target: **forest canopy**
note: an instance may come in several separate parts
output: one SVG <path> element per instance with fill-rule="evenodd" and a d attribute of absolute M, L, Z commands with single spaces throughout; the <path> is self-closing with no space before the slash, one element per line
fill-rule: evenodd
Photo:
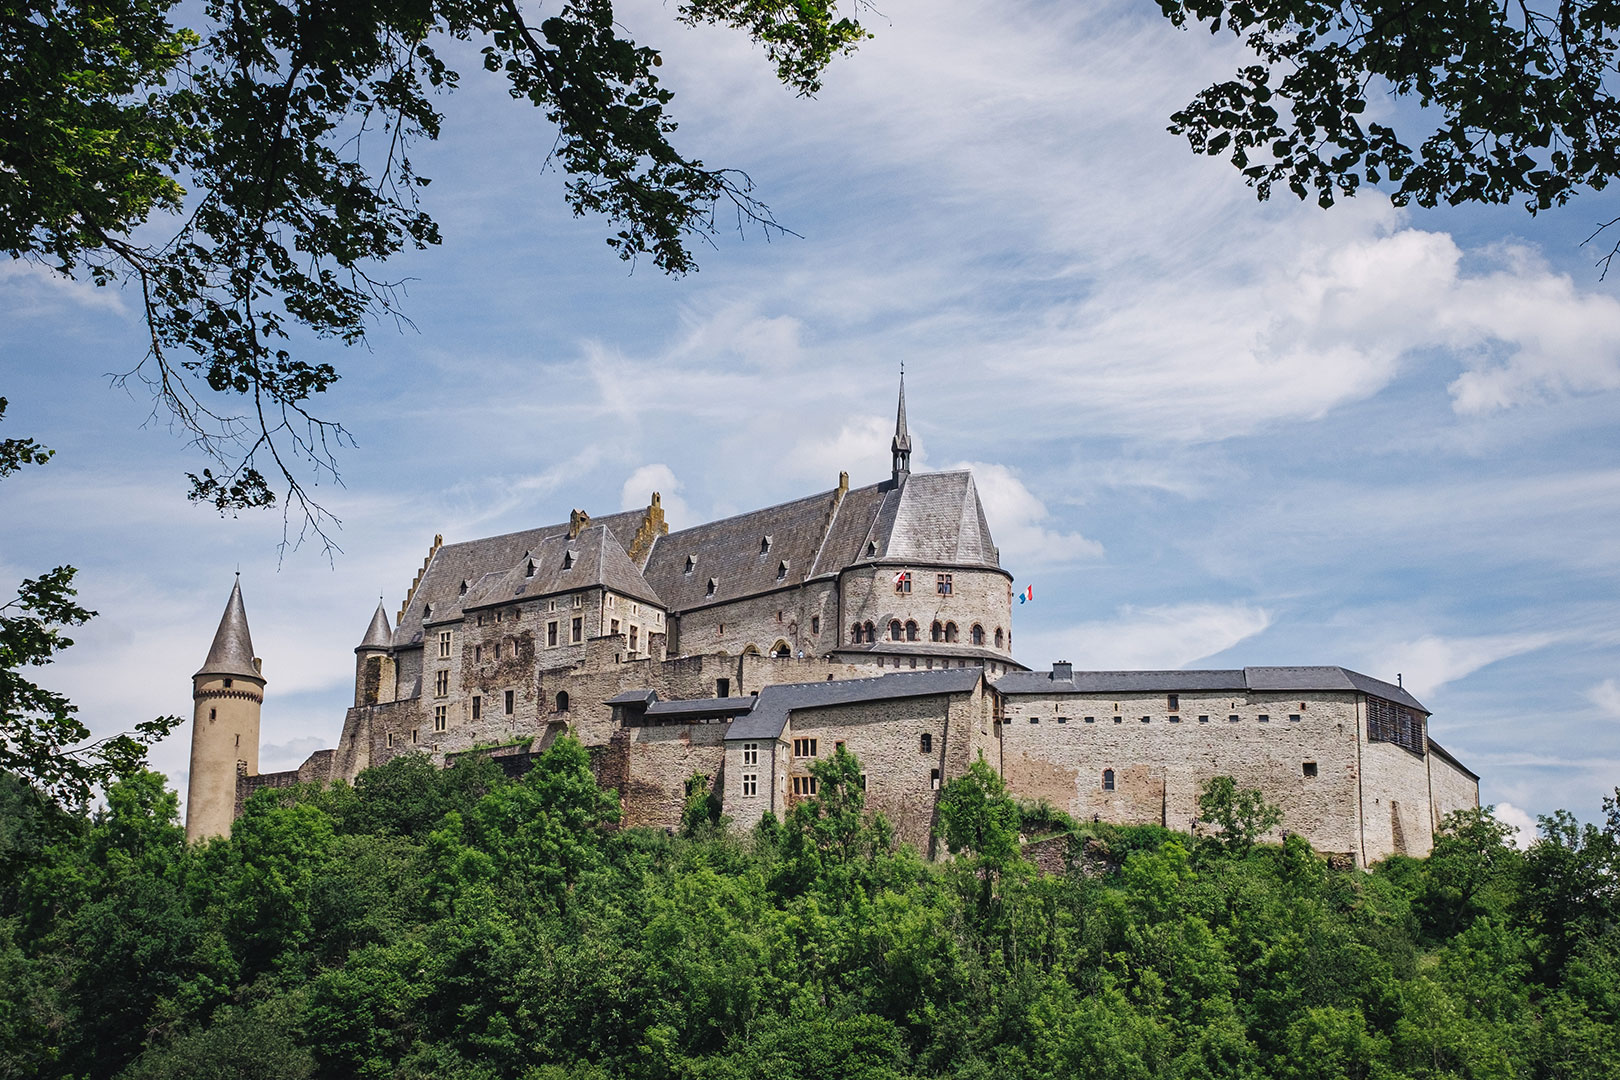
<path fill-rule="evenodd" d="M 988 769 L 974 769 L 941 794 L 953 858 L 928 863 L 864 807 L 857 764 L 846 753 L 819 764 L 820 792 L 743 834 L 716 820 L 697 786 L 679 833 L 616 827 L 618 799 L 595 784 L 584 748 L 563 738 L 515 781 L 479 758 L 442 772 L 414 755 L 362 773 L 355 784 L 262 791 L 249 800 L 230 838 L 188 848 L 163 777 L 142 771 L 115 783 L 96 813 L 63 813 L 11 778 L 0 779 L 0 1077 L 182 1077 L 694 1078 L 1104 1077 L 1366 1079 L 1620 1076 L 1619 803 L 1600 827 L 1555 814 L 1530 849 L 1519 851 L 1487 809 L 1452 816 L 1427 860 L 1393 857 L 1370 872 L 1333 869 L 1296 836 L 1281 844 L 1216 842 L 1152 827 L 1072 826 L 1048 808 L 1013 805 Z M 1008 838 L 1054 831 L 1071 852 L 1068 872 L 1042 874 Z"/>

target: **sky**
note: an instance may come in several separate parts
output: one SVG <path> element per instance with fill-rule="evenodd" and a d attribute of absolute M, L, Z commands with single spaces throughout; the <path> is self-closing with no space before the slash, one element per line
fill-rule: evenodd
<path fill-rule="evenodd" d="M 463 88 L 444 100 L 444 136 L 415 155 L 445 244 L 398 260 L 413 328 L 380 323 L 363 349 L 312 348 L 344 375 L 321 408 L 354 436 L 339 458 L 343 482 L 313 489 L 342 523 L 334 553 L 311 544 L 283 553 L 278 513 L 222 517 L 186 502 L 184 474 L 203 464 L 139 392 L 109 385 L 143 354 L 135 296 L 0 262 L 0 392 L 12 402 L 0 434 L 40 438 L 57 458 L 0 484 L 0 573 L 12 582 L 65 562 L 78 567 L 82 601 L 100 613 L 41 680 L 69 694 L 98 735 L 190 707 L 190 690 L 237 570 L 267 679 L 261 769 L 289 768 L 336 740 L 353 691 L 353 653 L 380 594 L 393 615 L 436 534 L 455 541 L 642 505 L 658 489 L 673 528 L 811 493 L 886 477 L 898 369 L 905 364 L 914 469 L 973 468 L 1003 563 L 1036 598 L 1015 610 L 1016 657 L 1033 668 L 1064 658 L 1085 669 L 1338 664 L 1406 685 L 1432 712 L 1431 734 L 1481 776 L 1481 799 L 1520 827 L 1560 807 L 1593 821 L 1620 777 L 1620 280 L 1602 281 L 1582 240 L 1614 207 L 1600 195 L 1533 218 L 1517 207 L 1400 209 L 1373 191 L 1325 211 L 1287 196 L 1261 204 L 1226 162 L 1196 157 L 1166 129 L 1170 113 L 1242 60 L 1229 40 L 1175 29 L 1145 0 L 897 0 L 869 13 L 875 38 L 834 64 L 817 99 L 796 99 L 740 34 L 677 25 L 664 4 L 632 0 L 619 19 L 638 40 L 663 50 L 679 146 L 707 162 L 745 169 L 792 237 L 723 230 L 682 279 L 616 259 L 605 221 L 573 216 L 545 159 L 553 133 L 462 53 Z M 151 755 L 183 792 L 189 722 Z"/>

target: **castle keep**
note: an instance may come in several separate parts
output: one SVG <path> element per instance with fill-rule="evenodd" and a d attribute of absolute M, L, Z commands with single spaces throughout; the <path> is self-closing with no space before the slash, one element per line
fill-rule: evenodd
<path fill-rule="evenodd" d="M 868 801 L 924 852 L 933 850 L 938 790 L 982 756 L 1020 799 L 1043 799 L 1079 817 L 1190 828 L 1200 787 L 1213 775 L 1231 775 L 1283 807 L 1285 828 L 1364 866 L 1393 853 L 1426 854 L 1443 815 L 1478 803 L 1478 778 L 1427 736 L 1428 711 L 1402 688 L 1335 666 L 1201 671 L 1076 672 L 1067 662 L 1033 672 L 1013 658 L 1011 573 L 1003 569 L 970 471 L 912 474 L 902 381 L 889 480 L 852 489 L 846 472 L 829 492 L 670 533 L 656 492 L 645 508 L 596 518 L 576 509 L 566 523 L 449 545 L 437 536 L 393 621 L 380 603 L 355 653 L 355 695 L 336 748 L 317 752 L 296 771 L 259 775 L 256 742 L 265 682 L 253 653 L 239 587 L 234 589 L 206 663 L 196 677 L 188 837 L 226 834 L 243 798 L 260 787 L 346 779 L 401 754 L 426 753 L 441 763 L 477 749 L 514 766 L 569 731 L 588 747 L 601 783 L 620 792 L 626 825 L 675 826 L 691 776 L 706 775 L 738 828 L 815 793 L 809 765 L 843 745 L 862 761 Z"/>

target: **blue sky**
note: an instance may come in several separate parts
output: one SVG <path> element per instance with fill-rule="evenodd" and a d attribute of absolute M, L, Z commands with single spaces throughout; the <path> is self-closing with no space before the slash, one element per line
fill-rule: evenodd
<path fill-rule="evenodd" d="M 189 676 L 204 654 L 237 565 L 267 678 L 263 768 L 287 768 L 335 740 L 352 690 L 352 653 L 380 592 L 395 609 L 436 532 L 451 541 L 642 504 L 656 487 L 676 526 L 832 487 L 844 468 L 858 484 L 885 476 L 897 367 L 904 362 L 919 467 L 973 465 L 1005 563 L 1038 598 L 1015 613 L 1017 655 L 1033 667 L 1060 657 L 1089 668 L 1334 663 L 1405 683 L 1433 710 L 1433 734 L 1482 775 L 1482 796 L 1517 822 L 1562 805 L 1592 819 L 1620 774 L 1620 281 L 1600 282 L 1579 242 L 1609 207 L 1598 197 L 1534 220 L 1515 207 L 1404 212 L 1372 193 L 1325 212 L 1290 200 L 1259 204 L 1228 164 L 1195 157 L 1165 130 L 1168 114 L 1239 60 L 1230 42 L 1175 30 L 1142 0 L 1084 4 L 941 1 L 886 4 L 870 44 L 832 68 L 818 100 L 794 99 L 740 36 L 675 26 L 664 6 L 637 0 L 620 17 L 640 40 L 664 49 L 683 149 L 748 171 L 795 239 L 722 233 L 686 279 L 627 269 L 604 245 L 605 223 L 571 216 L 545 163 L 550 131 L 466 59 L 441 142 L 417 154 L 445 246 L 400 260 L 414 331 L 378 325 L 367 348 L 332 355 L 345 376 L 324 407 L 359 443 L 341 455 L 344 486 L 317 489 L 344 523 L 332 561 L 310 546 L 278 558 L 279 515 L 223 519 L 185 502 L 183 473 L 199 463 L 138 397 L 106 385 L 142 353 L 134 297 L 0 264 L 0 392 L 12 400 L 5 434 L 36 436 L 59 451 L 55 462 L 0 484 L 0 569 L 13 580 L 65 561 L 81 567 L 82 598 L 101 614 L 47 679 L 72 695 L 95 730 L 108 733 L 160 712 L 189 713 Z M 183 784 L 188 728 L 155 751 L 157 765 Z"/>

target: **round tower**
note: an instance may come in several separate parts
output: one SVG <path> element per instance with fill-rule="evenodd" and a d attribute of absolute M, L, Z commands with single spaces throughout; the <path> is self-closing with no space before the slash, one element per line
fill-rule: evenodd
<path fill-rule="evenodd" d="M 395 669 L 391 651 L 392 635 L 383 603 L 379 598 L 379 603 L 362 642 L 356 649 L 356 682 L 354 703 L 356 707 L 390 702 L 395 699 Z"/>
<path fill-rule="evenodd" d="M 265 684 L 259 659 L 254 656 L 238 575 L 203 667 L 193 677 L 194 712 L 187 801 L 187 841 L 198 841 L 217 836 L 228 836 L 235 816 L 238 777 L 258 775 L 260 719 Z"/>

